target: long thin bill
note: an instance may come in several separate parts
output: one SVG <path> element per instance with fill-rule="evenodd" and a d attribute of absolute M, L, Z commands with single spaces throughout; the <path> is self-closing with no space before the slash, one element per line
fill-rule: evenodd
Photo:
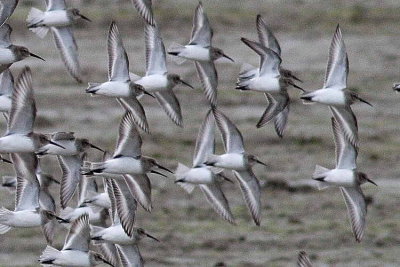
<path fill-rule="evenodd" d="M 235 62 L 233 59 L 225 54 L 223 54 L 223 58 L 224 57 L 228 59 L 233 62 Z"/>
<path fill-rule="evenodd" d="M 150 173 L 158 174 L 159 175 L 167 178 L 168 177 L 164 174 L 154 170 L 151 170 Z"/>
<path fill-rule="evenodd" d="M 61 148 L 66 149 L 65 147 L 59 144 L 52 141 L 49 141 L 49 143 L 56 146 Z"/>
<path fill-rule="evenodd" d="M 174 172 L 163 166 L 158 164 L 157 165 L 156 163 L 157 167 L 170 173 L 173 174 Z"/>
<path fill-rule="evenodd" d="M 98 150 L 102 152 L 106 152 L 104 150 L 90 143 L 89 146 L 90 144 L 90 148 L 91 147 Z"/>
<path fill-rule="evenodd" d="M 157 240 L 155 241 L 160 242 L 160 240 L 151 235 L 146 233 L 147 236 L 152 239 Z"/>
<path fill-rule="evenodd" d="M 187 82 L 186 82 L 182 80 L 180 80 L 182 84 L 183 84 L 191 88 L 192 89 L 194 89 L 194 87 Z"/>
<path fill-rule="evenodd" d="M 88 21 L 91 22 L 92 22 L 91 19 L 90 19 L 87 17 L 81 14 L 79 16 L 83 19 Z"/>
<path fill-rule="evenodd" d="M 31 56 L 42 60 L 44 61 L 46 60 L 41 57 L 35 54 L 31 53 L 29 53 L 30 55 Z"/>

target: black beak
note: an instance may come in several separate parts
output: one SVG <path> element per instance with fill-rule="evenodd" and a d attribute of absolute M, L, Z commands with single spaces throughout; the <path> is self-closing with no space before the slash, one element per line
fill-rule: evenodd
<path fill-rule="evenodd" d="M 191 88 L 192 89 L 194 89 L 194 87 L 188 83 L 182 80 L 180 80 L 181 83 Z"/>
<path fill-rule="evenodd" d="M 49 140 L 49 143 L 58 147 L 65 149 L 65 147 L 61 145 L 59 145 L 59 144 Z"/>
<path fill-rule="evenodd" d="M 367 178 L 366 180 L 371 183 L 375 185 L 376 186 L 378 186 L 375 182 L 370 179 Z"/>
<path fill-rule="evenodd" d="M 269 166 L 265 163 L 257 159 L 255 159 L 256 162 L 267 167 Z"/>
<path fill-rule="evenodd" d="M 174 174 L 174 172 L 165 167 L 160 165 L 157 163 L 156 162 L 156 166 L 161 169 L 166 171 L 172 174 Z"/>
<path fill-rule="evenodd" d="M 367 101 L 359 97 L 358 96 L 359 101 L 360 101 L 372 107 L 373 107 L 373 105 Z"/>
<path fill-rule="evenodd" d="M 92 22 L 89 18 L 81 14 L 78 15 L 81 17 L 81 18 L 90 22 Z"/>
<path fill-rule="evenodd" d="M 150 93 L 145 90 L 143 90 L 143 93 L 153 98 L 155 98 L 155 96 L 154 95 Z"/>
<path fill-rule="evenodd" d="M 104 150 L 90 143 L 89 142 L 89 146 L 102 152 L 106 152 Z"/>
<path fill-rule="evenodd" d="M 223 58 L 224 57 L 228 59 L 233 62 L 235 62 L 233 59 L 225 54 L 223 54 Z"/>
<path fill-rule="evenodd" d="M 224 175 L 223 176 L 222 172 L 217 175 L 219 175 L 225 180 L 233 184 L 235 183 L 230 179 Z"/>
<path fill-rule="evenodd" d="M 0 157 L 0 160 L 7 163 L 12 164 L 13 164 L 11 161 L 4 158 Z"/>
<path fill-rule="evenodd" d="M 50 180 L 56 184 L 58 184 L 59 186 L 60 183 L 61 182 L 55 179 L 51 178 Z"/>
<path fill-rule="evenodd" d="M 29 53 L 30 55 L 31 56 L 42 60 L 44 61 L 46 60 L 41 57 L 35 54 L 31 53 Z"/>
<path fill-rule="evenodd" d="M 175 180 L 174 183 L 183 183 L 186 181 L 183 179 L 177 179 L 179 180 Z"/>
<path fill-rule="evenodd" d="M 305 92 L 305 89 L 302 88 L 294 83 L 289 81 L 289 84 L 295 88 L 300 90 L 304 92 Z"/>
<path fill-rule="evenodd" d="M 152 239 L 158 242 L 160 242 L 160 240 L 159 240 L 153 236 L 147 233 L 145 233 L 146 235 L 147 236 Z"/>
<path fill-rule="evenodd" d="M 167 178 L 168 177 L 164 174 L 154 170 L 151 170 L 150 173 L 158 174 L 159 175 Z"/>
<path fill-rule="evenodd" d="M 55 215 L 54 216 L 58 221 L 60 223 L 68 223 L 71 221 L 62 218 Z"/>

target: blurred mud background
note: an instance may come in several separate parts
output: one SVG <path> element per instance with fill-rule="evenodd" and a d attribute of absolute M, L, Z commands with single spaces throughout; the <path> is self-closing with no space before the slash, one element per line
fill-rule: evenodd
<path fill-rule="evenodd" d="M 262 195 L 263 210 L 261 227 L 257 227 L 252 223 L 237 185 L 225 184 L 224 188 L 238 225 L 232 227 L 215 214 L 199 190 L 189 196 L 169 178 L 152 177 L 154 209 L 151 214 L 139 211 L 138 224 L 160 239 L 161 243 L 144 240 L 140 247 L 148 266 L 237 266 L 294 266 L 298 250 L 306 250 L 317 266 L 399 266 L 400 225 L 398 164 L 400 147 L 399 120 L 400 97 L 391 90 L 392 83 L 400 79 L 400 3 L 396 1 L 251 1 L 228 0 L 209 1 L 202 2 L 214 29 L 214 45 L 221 48 L 236 60 L 236 64 L 222 63 L 217 65 L 219 76 L 219 106 L 238 126 L 243 133 L 248 151 L 257 155 L 268 164 L 268 168 L 256 167 L 255 172 L 264 184 Z M 349 86 L 373 104 L 373 108 L 358 103 L 353 107 L 359 121 L 360 135 L 359 169 L 367 173 L 378 183 L 379 187 L 367 185 L 363 187 L 370 202 L 368 213 L 366 234 L 361 244 L 356 243 L 352 235 L 345 205 L 339 190 L 332 189 L 320 191 L 290 186 L 295 182 L 310 179 L 316 163 L 331 168 L 334 164 L 334 146 L 330 125 L 330 111 L 322 105 L 305 106 L 298 99 L 299 91 L 291 89 L 292 103 L 287 130 L 283 140 L 277 137 L 271 124 L 256 130 L 255 125 L 267 105 L 262 94 L 234 91 L 234 84 L 242 62 L 258 65 L 258 56 L 240 42 L 240 36 L 256 39 L 255 18 L 258 13 L 262 14 L 280 42 L 282 49 L 283 66 L 292 70 L 305 82 L 301 85 L 308 90 L 322 87 L 329 45 L 337 23 L 341 25 L 350 61 Z M 97 145 L 113 151 L 122 111 L 115 100 L 101 97 L 91 97 L 84 93 L 87 81 L 101 82 L 107 79 L 106 38 L 109 24 L 113 18 L 117 21 L 130 59 L 131 71 L 140 74 L 145 72 L 143 23 L 129 1 L 67 1 L 70 6 L 78 6 L 93 22 L 80 21 L 74 29 L 86 82 L 78 85 L 67 73 L 49 34 L 42 40 L 26 29 L 25 19 L 31 6 L 43 8 L 43 1 L 29 1 L 23 0 L 9 22 L 14 29 L 12 39 L 17 44 L 25 45 L 33 52 L 45 58 L 46 62 L 30 59 L 13 65 L 12 70 L 16 76 L 25 64 L 32 66 L 38 110 L 36 129 L 41 132 L 74 131 L 78 137 L 87 137 Z M 153 135 L 144 135 L 143 153 L 174 169 L 178 161 L 190 166 L 198 129 L 208 107 L 193 65 L 190 61 L 178 66 L 169 58 L 168 67 L 171 73 L 177 73 L 196 87 L 194 91 L 180 86 L 175 89 L 182 106 L 185 126 L 182 130 L 173 124 L 154 100 L 144 96 L 143 103 Z M 174 42 L 185 44 L 190 38 L 193 13 L 198 1 L 170 0 L 154 2 L 155 15 L 167 48 Z M 37 266 L 37 259 L 46 244 L 39 229 L 15 229 L 0 237 L 0 266 Z M 42 168 L 60 179 L 59 165 L 54 158 L 45 158 Z M 14 205 L 13 196 L 5 191 L 0 191 L 0 205 L 10 208 Z M 60 227 L 56 244 L 61 247 L 66 232 Z M 13 174 L 11 168 L 1 165 L 1 175 Z M 90 159 L 98 159 L 101 155 L 92 151 Z M 0 126 L 5 130 L 4 121 Z"/>

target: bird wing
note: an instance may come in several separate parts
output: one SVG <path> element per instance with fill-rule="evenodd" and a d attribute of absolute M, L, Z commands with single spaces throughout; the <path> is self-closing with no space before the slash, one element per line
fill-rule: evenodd
<path fill-rule="evenodd" d="M 117 157 L 122 156 L 132 157 L 136 158 L 141 156 L 141 152 L 142 140 L 140 135 L 134 123 L 134 119 L 132 113 L 126 111 L 120 123 L 119 130 L 119 135 L 115 151 L 113 157 Z"/>
<path fill-rule="evenodd" d="M 352 228 L 353 233 L 357 241 L 360 242 L 363 236 L 365 227 L 365 219 L 367 211 L 367 207 L 366 205 L 365 198 L 361 190 L 360 185 L 356 187 L 340 187 L 342 193 L 347 207 L 349 217 L 351 222 Z"/>
<path fill-rule="evenodd" d="M 6 23 L 5 23 L 1 26 L 0 27 L 0 46 L 3 47 L 7 47 L 11 45 L 11 41 L 10 36 L 12 32 L 12 29 L 10 25 Z"/>
<path fill-rule="evenodd" d="M 140 253 L 139 248 L 137 244 L 133 244 L 135 245 L 116 245 L 117 250 L 119 255 L 122 266 L 128 266 L 143 267 L 144 265 L 144 261 Z"/>
<path fill-rule="evenodd" d="M 165 47 L 159 32 L 157 26 L 152 26 L 149 24 L 145 24 L 145 34 L 146 56 L 146 75 L 158 74 L 162 74 L 162 75 L 167 73 L 166 60 L 166 56 Z"/>
<path fill-rule="evenodd" d="M 31 71 L 29 67 L 25 67 L 19 76 L 18 76 L 12 96 L 12 104 L 10 113 L 10 117 L 8 123 L 8 134 L 12 133 L 27 134 L 32 132 L 36 116 L 36 106 L 35 102 L 33 89 L 32 84 L 32 76 Z"/>
<path fill-rule="evenodd" d="M 64 10 L 66 9 L 66 5 L 65 0 L 46 0 L 47 11 L 56 10 Z"/>
<path fill-rule="evenodd" d="M 358 148 L 353 145 L 346 139 L 343 131 L 338 122 L 335 118 L 331 118 L 333 133 L 335 143 L 336 161 L 336 169 L 356 169 L 357 167 L 356 163 L 358 152 Z"/>
<path fill-rule="evenodd" d="M 132 237 L 136 228 L 135 227 L 137 205 L 136 201 L 130 192 L 128 187 L 125 181 L 121 179 L 114 179 L 112 183 L 116 206 L 117 213 L 121 224 L 125 232 L 128 236 Z"/>
<path fill-rule="evenodd" d="M 216 106 L 217 104 L 217 95 L 218 79 L 218 75 L 215 67 L 214 62 L 210 61 L 211 62 L 202 62 L 194 61 L 195 64 L 198 76 L 202 84 L 203 89 L 206 95 L 207 100 L 212 104 L 210 105 Z"/>
<path fill-rule="evenodd" d="M 168 90 L 158 91 L 153 93 L 157 100 L 168 116 L 175 124 L 181 127 L 183 127 L 183 121 L 181 109 L 179 101 L 171 88 L 166 89 Z"/>
<path fill-rule="evenodd" d="M 238 180 L 244 199 L 256 225 L 260 225 L 261 217 L 260 189 L 260 185 L 258 180 L 250 168 L 249 170 L 245 171 L 233 171 L 233 172 Z"/>
<path fill-rule="evenodd" d="M 339 25 L 337 27 L 330 46 L 329 53 L 328 62 L 325 77 L 324 84 L 324 88 L 332 88 L 332 87 L 336 88 L 343 89 L 347 87 L 347 78 L 349 70 L 349 64 L 346 49 L 342 35 Z"/>
<path fill-rule="evenodd" d="M 138 11 L 145 21 L 151 25 L 155 26 L 156 24 L 156 23 L 153 16 L 152 5 L 152 1 L 150 0 L 131 0 L 131 1 L 134 6 Z"/>
<path fill-rule="evenodd" d="M 284 107 L 276 116 L 274 120 L 274 122 L 275 130 L 278 136 L 282 138 L 287 124 L 289 112 L 289 100 Z"/>
<path fill-rule="evenodd" d="M 105 193 L 106 191 L 108 195 L 110 200 L 110 213 L 111 211 L 110 217 L 112 224 L 112 225 L 119 224 L 120 222 L 119 217 L 117 211 L 115 196 L 114 197 L 113 183 L 116 183 L 110 178 L 104 177 L 103 182 L 105 185 Z"/>
<path fill-rule="evenodd" d="M 242 42 L 243 42 L 260 56 L 260 63 L 259 76 L 263 76 L 266 75 L 275 77 L 279 77 L 280 75 L 280 69 L 281 59 L 279 55 L 271 49 L 259 43 L 249 40 L 245 38 L 241 38 Z"/>
<path fill-rule="evenodd" d="M 87 200 L 88 196 L 92 195 L 97 195 L 99 190 L 98 191 L 98 186 L 96 181 L 93 177 L 89 177 L 85 175 L 82 175 L 80 180 L 78 182 L 78 191 L 79 195 L 78 200 L 78 207 L 84 204 L 85 200 Z M 83 167 L 85 167 L 87 162 L 83 162 Z"/>
<path fill-rule="evenodd" d="M 256 21 L 257 31 L 260 44 L 273 50 L 276 54 L 281 55 L 281 49 L 279 43 L 273 33 L 269 28 L 264 20 L 261 15 L 258 15 Z"/>
<path fill-rule="evenodd" d="M 116 247 L 113 243 L 105 242 L 101 243 L 96 244 L 96 246 L 107 262 L 108 262 L 113 266 L 119 266 L 118 257 L 118 253 Z"/>
<path fill-rule="evenodd" d="M 110 26 L 109 30 L 107 47 L 108 47 L 109 66 L 108 71 L 109 80 L 114 81 L 130 81 L 129 72 L 129 62 L 127 54 L 125 49 L 117 26 L 115 22 L 113 21 Z"/>
<path fill-rule="evenodd" d="M 75 140 L 74 132 L 55 132 L 50 135 L 50 137 L 52 141 L 67 140 Z"/>
<path fill-rule="evenodd" d="M 300 251 L 298 255 L 297 264 L 298 267 L 311 267 L 313 266 L 308 256 L 305 251 Z"/>
<path fill-rule="evenodd" d="M 193 167 L 198 167 L 204 164 L 207 160 L 208 155 L 214 154 L 215 148 L 215 120 L 211 108 L 207 113 L 205 118 L 202 124 L 197 137 L 196 142 L 193 158 Z"/>
<path fill-rule="evenodd" d="M 199 45 L 206 48 L 211 47 L 211 43 L 213 34 L 213 31 L 210 25 L 208 18 L 205 13 L 201 1 L 197 6 L 193 20 L 193 25 L 192 30 L 191 39 L 189 43 L 191 45 Z"/>
<path fill-rule="evenodd" d="M 54 37 L 55 43 L 59 51 L 63 61 L 72 77 L 80 83 L 82 82 L 81 74 L 81 70 L 78 58 L 78 48 L 71 28 L 67 26 L 63 27 L 50 27 Z"/>
<path fill-rule="evenodd" d="M 3 0 L 1 1 L 0 2 L 0 25 L 1 27 L 10 16 L 11 16 L 15 9 L 19 1 L 20 0 Z"/>
<path fill-rule="evenodd" d="M 38 159 L 35 153 L 11 153 L 10 155 L 16 175 L 16 177 L 20 177 L 25 179 L 29 181 L 35 181 L 37 180 L 36 169 L 38 165 Z"/>
<path fill-rule="evenodd" d="M 15 211 L 30 210 L 35 210 L 40 207 L 39 206 L 39 196 L 40 186 L 38 181 L 36 180 L 27 180 L 21 177 L 17 177 L 16 200 Z"/>
<path fill-rule="evenodd" d="M 218 127 L 221 133 L 224 145 L 225 151 L 228 153 L 243 153 L 245 152 L 244 148 L 244 144 L 242 135 L 236 126 L 231 122 L 229 118 L 225 116 L 222 112 L 216 109 L 213 110 L 215 119 Z"/>
<path fill-rule="evenodd" d="M 73 156 L 57 156 L 62 172 L 61 184 L 60 191 L 60 195 L 61 205 L 64 209 L 73 196 L 80 181 L 81 181 L 82 177 L 80 170 L 81 169 L 82 161 L 81 157 L 78 154 Z"/>
<path fill-rule="evenodd" d="M 334 117 L 341 129 L 345 138 L 350 142 L 353 146 L 358 147 L 358 126 L 357 119 L 350 106 L 342 107 L 330 106 L 330 109 Z"/>
<path fill-rule="evenodd" d="M 232 224 L 234 224 L 234 219 L 227 200 L 222 190 L 220 183 L 216 181 L 216 182 L 209 184 L 200 184 L 199 187 L 206 197 L 207 200 L 213 208 L 221 217 L 227 221 Z"/>
<path fill-rule="evenodd" d="M 135 199 L 146 211 L 151 212 L 152 208 L 151 193 L 151 183 L 149 178 L 146 174 L 140 175 L 131 175 L 127 174 L 123 176 L 128 187 L 130 192 Z"/>
<path fill-rule="evenodd" d="M 141 129 L 147 133 L 149 133 L 149 128 L 144 108 L 143 107 L 136 97 L 130 97 L 128 98 L 117 98 L 117 100 L 125 110 L 129 111 L 132 115 L 132 117 L 136 125 Z"/>
<path fill-rule="evenodd" d="M 89 250 L 90 237 L 89 214 L 85 213 L 72 222 L 71 226 L 63 247 L 63 250 L 76 250 L 84 252 L 88 252 Z"/>
<path fill-rule="evenodd" d="M 273 119 L 275 123 L 275 129 L 278 135 L 278 136 L 282 137 L 286 126 L 289 110 L 289 96 L 286 90 L 285 90 L 273 96 L 272 97 L 269 93 L 265 93 L 268 102 L 268 106 L 262 115 L 257 125 L 258 128 L 262 127 Z"/>

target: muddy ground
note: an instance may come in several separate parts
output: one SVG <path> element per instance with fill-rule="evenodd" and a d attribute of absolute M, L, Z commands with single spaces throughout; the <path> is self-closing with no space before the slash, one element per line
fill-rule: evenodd
<path fill-rule="evenodd" d="M 225 266 L 294 266 L 299 249 L 307 251 L 317 266 L 400 266 L 399 252 L 400 232 L 398 163 L 400 150 L 399 119 L 400 97 L 391 90 L 392 83 L 399 80 L 400 48 L 400 5 L 394 1 L 352 1 L 352 5 L 345 1 L 244 1 L 221 0 L 203 2 L 214 29 L 214 45 L 221 48 L 236 60 L 234 64 L 220 62 L 217 67 L 219 74 L 219 107 L 236 123 L 243 133 L 247 150 L 267 162 L 268 168 L 256 167 L 255 172 L 265 184 L 262 194 L 262 222 L 260 228 L 253 224 L 242 199 L 238 185 L 223 185 L 238 226 L 229 225 L 213 212 L 201 192 L 196 190 L 190 197 L 170 179 L 151 177 L 154 186 L 152 214 L 139 211 L 138 224 L 163 241 L 159 243 L 148 240 L 142 241 L 141 250 L 147 264 L 151 266 Z M 360 143 L 358 167 L 376 181 L 379 186 L 365 185 L 363 189 L 370 200 L 365 237 L 360 244 L 356 243 L 351 232 L 345 205 L 339 190 L 289 190 L 284 186 L 273 186 L 271 182 L 282 181 L 301 181 L 309 179 L 316 164 L 332 168 L 334 164 L 334 146 L 330 125 L 330 113 L 326 107 L 317 105 L 305 106 L 299 100 L 299 91 L 291 90 L 292 102 L 287 132 L 282 140 L 277 137 L 271 124 L 257 130 L 255 125 L 266 106 L 265 98 L 257 93 L 234 91 L 234 84 L 242 62 L 258 65 L 258 57 L 239 41 L 241 36 L 256 39 L 255 18 L 258 13 L 262 14 L 280 41 L 284 66 L 292 70 L 305 82 L 301 86 L 310 90 L 322 87 L 329 44 L 337 23 L 341 24 L 350 62 L 349 86 L 373 104 L 373 108 L 360 104 L 353 105 L 359 121 Z M 42 40 L 26 29 L 24 21 L 30 5 L 39 5 L 34 1 L 23 1 L 10 21 L 14 29 L 12 39 L 45 58 L 45 63 L 32 58 L 16 64 L 11 68 L 16 75 L 25 64 L 32 67 L 38 110 L 36 129 L 41 132 L 74 131 L 77 136 L 88 138 L 101 147 L 113 150 L 122 110 L 114 100 L 101 97 L 90 97 L 83 92 L 88 81 L 97 82 L 106 81 L 107 69 L 106 38 L 108 26 L 113 18 L 117 20 L 130 60 L 131 70 L 142 75 L 145 69 L 143 24 L 128 0 L 116 1 L 92 1 L 80 6 L 82 13 L 93 19 L 93 23 L 79 22 L 75 30 L 85 77 L 85 84 L 77 84 L 66 72 L 56 50 L 51 35 Z M 169 58 L 168 67 L 171 73 L 178 73 L 197 88 L 193 91 L 179 85 L 175 90 L 181 103 L 185 126 L 182 130 L 172 123 L 153 99 L 142 99 L 153 135 L 144 135 L 143 153 L 156 158 L 170 168 L 175 168 L 178 161 L 190 166 L 197 131 L 208 108 L 192 63 L 176 64 Z M 15 229 L 0 237 L 0 266 L 37 266 L 37 258 L 46 245 L 39 229 Z M 190 37 L 192 16 L 197 1 L 154 1 L 155 14 L 167 48 L 173 43 L 186 43 Z M 49 158 L 43 161 L 42 168 L 60 178 L 60 171 L 56 159 Z M 13 208 L 13 196 L 4 191 L 0 191 L 1 206 Z M 66 232 L 60 228 L 58 232 L 57 246 L 61 246 Z M 12 168 L 1 166 L 1 175 L 12 174 Z M 97 159 L 101 156 L 92 151 L 90 158 Z M 218 150 L 222 150 L 220 139 Z"/>

